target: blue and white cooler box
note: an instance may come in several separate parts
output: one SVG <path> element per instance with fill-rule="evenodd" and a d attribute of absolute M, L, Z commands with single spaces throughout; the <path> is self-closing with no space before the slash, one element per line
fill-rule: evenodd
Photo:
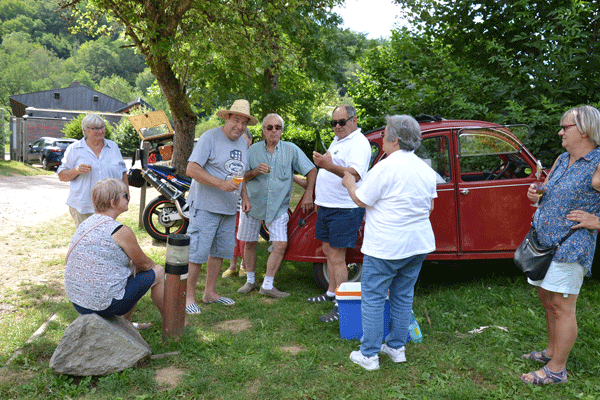
<path fill-rule="evenodd" d="M 339 317 L 340 335 L 342 339 L 359 339 L 363 337 L 361 311 L 361 303 L 362 291 L 360 282 L 345 282 L 340 285 L 336 291 L 336 298 L 338 303 L 339 313 Z M 384 339 L 388 335 L 389 331 L 390 311 L 389 300 L 386 299 L 384 307 L 384 331 L 383 335 Z"/>

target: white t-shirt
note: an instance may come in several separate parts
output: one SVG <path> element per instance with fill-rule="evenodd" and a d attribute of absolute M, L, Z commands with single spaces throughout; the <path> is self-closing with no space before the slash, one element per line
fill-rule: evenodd
<path fill-rule="evenodd" d="M 336 136 L 328 149 L 331 155 L 333 163 L 340 166 L 354 168 L 361 178 L 356 184 L 360 186 L 368 170 L 371 154 L 371 148 L 368 140 L 361 132 L 359 128 L 346 137 L 340 140 Z M 315 195 L 315 204 L 326 207 L 333 208 L 358 208 L 351 198 L 347 190 L 341 185 L 342 178 L 320 167 L 316 180 Z"/>
<path fill-rule="evenodd" d="M 367 205 L 364 240 L 361 250 L 363 254 L 382 259 L 391 260 L 403 259 L 416 255 L 429 253 L 435 250 L 435 239 L 429 217 L 432 199 L 437 197 L 435 172 L 413 152 L 399 150 L 394 152 L 374 166 L 367 174 L 362 185 L 356 192 L 356 196 Z"/>

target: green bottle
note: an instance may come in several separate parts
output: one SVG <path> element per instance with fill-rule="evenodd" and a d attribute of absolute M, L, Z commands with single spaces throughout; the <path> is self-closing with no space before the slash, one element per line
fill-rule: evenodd
<path fill-rule="evenodd" d="M 314 151 L 324 155 L 327 151 L 327 149 L 324 143 L 321 138 L 320 132 L 317 128 L 316 133 Z"/>

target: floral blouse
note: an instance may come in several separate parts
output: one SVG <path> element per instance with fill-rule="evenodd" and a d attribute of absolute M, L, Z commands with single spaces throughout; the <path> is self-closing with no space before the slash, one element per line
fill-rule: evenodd
<path fill-rule="evenodd" d="M 533 225 L 537 232 L 540 243 L 547 246 L 557 243 L 565 237 L 576 222 L 570 221 L 566 219 L 567 214 L 574 210 L 582 210 L 600 216 L 600 193 L 592 187 L 592 177 L 600 161 L 600 148 L 597 147 L 586 155 L 577 160 L 569 167 L 569 153 L 565 152 L 558 157 L 557 162 L 549 177 L 544 196 L 540 199 L 539 208 L 534 214 Z M 587 276 L 591 276 L 591 269 L 596 243 L 597 231 L 583 228 L 578 228 L 559 248 L 553 259 L 557 262 L 577 262 L 589 270 Z"/>

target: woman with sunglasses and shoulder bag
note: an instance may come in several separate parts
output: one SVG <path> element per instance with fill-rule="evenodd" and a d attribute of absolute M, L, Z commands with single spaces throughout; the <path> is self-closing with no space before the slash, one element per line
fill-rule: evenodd
<path fill-rule="evenodd" d="M 577 230 L 560 245 L 544 278 L 536 281 L 528 280 L 530 284 L 538 287 L 538 296 L 545 310 L 548 339 L 546 350 L 525 354 L 521 357 L 546 364 L 542 369 L 521 375 L 523 382 L 538 385 L 567 382 L 566 362 L 577 337 L 576 304 L 584 276 L 590 276 L 596 240 L 600 205 L 600 112 L 592 106 L 581 106 L 567 111 L 561 118 L 561 128 L 558 134 L 566 151 L 557 158 L 544 184 L 544 192 L 540 198 L 532 184 L 529 188 L 526 196 L 533 202 L 539 199 L 539 207 L 533 216 L 533 225 L 542 246 L 550 246 L 560 242 L 573 229 Z"/>
<path fill-rule="evenodd" d="M 163 317 L 164 269 L 146 256 L 140 247 L 132 230 L 115 220 L 119 215 L 128 210 L 129 198 L 125 185 L 120 179 L 101 179 L 92 190 L 91 195 L 95 213 L 80 224 L 73 237 L 66 260 L 65 287 L 68 298 L 80 314 L 95 313 L 104 317 L 121 315 L 130 321 L 136 303 L 150 288 L 152 300 Z M 138 329 L 146 329 L 151 324 L 133 324 Z"/>

